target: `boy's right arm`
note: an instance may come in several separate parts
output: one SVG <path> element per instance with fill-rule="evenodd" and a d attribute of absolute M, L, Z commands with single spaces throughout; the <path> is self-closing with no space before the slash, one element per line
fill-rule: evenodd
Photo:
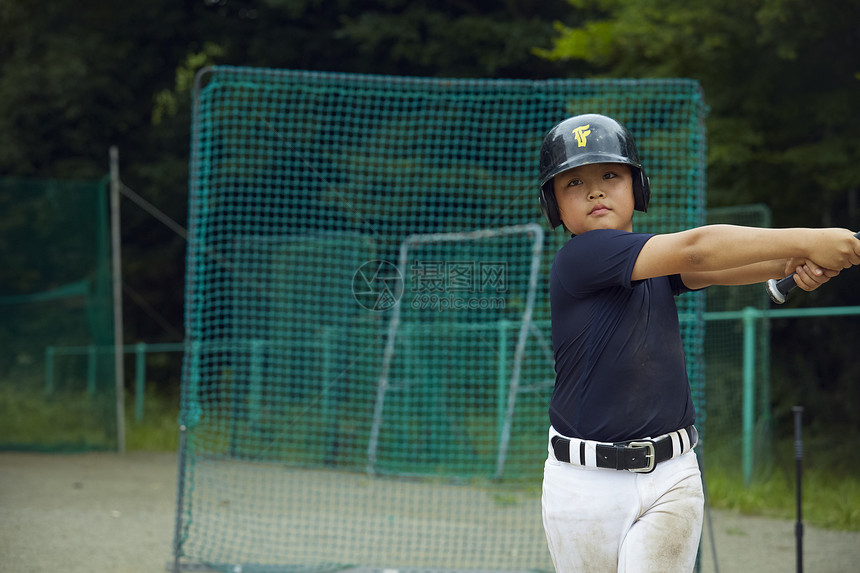
<path fill-rule="evenodd" d="M 684 285 L 693 290 L 715 285 L 745 285 L 765 282 L 771 279 L 777 280 L 790 275 L 795 274 L 795 283 L 802 289 L 808 291 L 814 290 L 839 274 L 839 271 L 821 268 L 811 261 L 793 258 L 794 259 L 780 259 L 718 271 L 704 271 L 681 273 Z"/>
<path fill-rule="evenodd" d="M 726 225 L 710 225 L 676 233 L 656 235 L 647 241 L 640 252 L 631 276 L 631 280 L 641 280 L 658 276 L 706 272 L 713 275 L 714 284 L 719 283 L 720 271 L 728 271 L 776 260 L 784 265 L 789 259 L 808 260 L 815 266 L 836 271 L 860 264 L 860 240 L 856 239 L 851 231 L 837 228 L 815 229 L 805 228 L 783 229 L 772 229 Z"/>

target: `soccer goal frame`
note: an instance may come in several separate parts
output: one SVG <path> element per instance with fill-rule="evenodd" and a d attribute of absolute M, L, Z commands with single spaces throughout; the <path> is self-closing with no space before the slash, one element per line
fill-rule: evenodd
<path fill-rule="evenodd" d="M 531 223 L 490 229 L 484 229 L 468 232 L 417 234 L 410 235 L 399 245 L 398 268 L 406 268 L 410 250 L 419 245 L 431 243 L 474 241 L 503 236 L 523 234 L 532 238 L 531 259 L 525 304 L 522 312 L 509 383 L 504 419 L 499 440 L 494 479 L 500 479 L 504 470 L 517 396 L 519 390 L 523 359 L 529 332 L 533 329 L 532 320 L 544 241 L 544 231 L 537 223 Z M 386 394 L 389 387 L 391 364 L 394 357 L 396 337 L 401 323 L 402 301 L 393 307 L 387 331 L 368 446 L 366 472 L 371 475 L 375 474 L 380 432 L 384 421 L 383 416 Z"/>

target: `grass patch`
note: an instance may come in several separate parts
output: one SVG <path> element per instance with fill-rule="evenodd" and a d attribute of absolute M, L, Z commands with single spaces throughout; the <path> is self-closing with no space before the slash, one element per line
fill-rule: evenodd
<path fill-rule="evenodd" d="M 0 384 L 0 448 L 38 451 L 113 450 L 117 446 L 113 400 L 90 396 L 85 393 L 25 391 L 9 384 Z M 749 487 L 745 487 L 736 448 L 709 449 L 705 456 L 706 477 L 711 507 L 732 510 L 747 515 L 756 515 L 792 520 L 796 519 L 796 484 L 792 442 L 776 443 L 772 451 L 781 453 L 766 468 L 758 467 Z M 839 456 L 841 450 L 834 451 L 825 441 L 819 444 L 810 438 L 807 442 L 808 453 L 803 469 L 803 521 L 816 527 L 839 530 L 860 531 L 860 472 L 850 464 L 860 464 L 843 458 L 827 459 L 827 455 Z M 178 444 L 179 398 L 160 396 L 153 392 L 145 396 L 143 418 L 137 421 L 133 393 L 126 397 L 126 451 L 176 452 Z M 510 501 L 502 495 L 496 502 L 503 504 Z M 533 482 L 539 487 L 540 476 L 536 475 Z"/>
<path fill-rule="evenodd" d="M 0 448 L 11 450 L 57 452 L 104 450 L 116 450 L 116 427 L 115 404 L 113 397 L 78 391 L 58 391 L 49 393 L 39 390 L 20 389 L 10 384 L 0 384 Z M 144 417 L 139 422 L 135 418 L 134 395 L 127 395 L 125 402 L 126 451 L 176 451 L 178 444 L 178 428 L 179 400 L 162 397 L 152 393 L 145 397 Z"/>
<path fill-rule="evenodd" d="M 130 396 L 126 398 L 125 404 L 126 408 L 125 416 L 126 424 L 126 451 L 172 452 L 177 450 L 179 437 L 179 398 L 168 398 L 152 393 L 145 396 L 143 416 L 140 421 L 136 420 L 134 397 Z"/>
<path fill-rule="evenodd" d="M 54 451 L 78 451 L 114 449 L 116 442 L 116 420 L 112 413 L 114 407 L 104 396 L 92 395 L 82 392 L 61 391 L 50 393 L 39 391 L 22 390 L 10 384 L 1 384 L 0 389 L 0 444 L 3 448 L 13 450 Z"/>
<path fill-rule="evenodd" d="M 742 473 L 736 460 L 732 463 L 721 463 L 706 456 L 706 479 L 711 507 L 737 511 L 742 514 L 797 520 L 795 462 L 793 458 L 776 460 L 766 468 L 759 468 L 754 475 L 749 486 L 745 487 Z M 836 468 L 819 460 L 805 460 L 802 470 L 802 518 L 805 523 L 825 529 L 860 531 L 860 478 L 848 468 Z M 775 450 L 793 452 L 791 444 L 782 444 Z"/>

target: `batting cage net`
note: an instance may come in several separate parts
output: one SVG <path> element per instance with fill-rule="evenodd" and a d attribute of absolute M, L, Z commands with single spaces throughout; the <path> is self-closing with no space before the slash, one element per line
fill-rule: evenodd
<path fill-rule="evenodd" d="M 0 450 L 73 451 L 113 449 L 117 448 L 115 375 L 113 365 L 113 330 L 107 188 L 107 181 L 72 181 L 0 178 L 0 318 Z"/>
<path fill-rule="evenodd" d="M 746 480 L 752 477 L 753 470 L 762 477 L 771 471 L 773 444 L 770 386 L 770 319 L 749 315 L 748 310 L 768 310 L 772 303 L 762 284 L 736 286 L 711 286 L 706 291 L 706 314 L 705 363 L 708 382 L 706 393 L 708 416 L 707 433 L 719 439 L 707 439 L 708 465 L 712 468 L 738 468 L 739 460 Z M 767 205 L 757 204 L 740 206 L 708 209 L 706 220 L 710 224 L 730 224 L 766 228 L 771 226 L 771 212 Z"/>
<path fill-rule="evenodd" d="M 637 230 L 666 232 L 704 223 L 704 102 L 698 84 L 685 80 L 561 80 L 543 81 L 438 79 L 216 67 L 198 75 L 193 125 L 186 311 L 187 344 L 183 379 L 182 436 L 174 569 L 205 567 L 218 571 L 451 570 L 516 571 L 552 569 L 541 524 L 540 486 L 548 432 L 547 406 L 554 379 L 549 323 L 548 270 L 565 233 L 549 233 L 538 208 L 536 179 L 540 143 L 551 126 L 574 113 L 600 112 L 621 120 L 636 136 L 655 191 L 648 215 L 637 215 Z M 699 421 L 704 422 L 703 297 L 692 293 L 678 299 Z"/>

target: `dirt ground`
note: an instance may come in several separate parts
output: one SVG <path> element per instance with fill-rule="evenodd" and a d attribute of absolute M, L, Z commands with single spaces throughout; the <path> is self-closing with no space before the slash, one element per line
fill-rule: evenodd
<path fill-rule="evenodd" d="M 66 455 L 56 454 L 0 453 L 0 573 L 158 573 L 166 570 L 166 564 L 172 560 L 171 547 L 174 528 L 177 468 L 176 455 L 160 453 L 131 453 L 123 455 L 104 453 Z M 781 573 L 796 571 L 794 521 L 741 516 L 730 512 L 711 510 L 717 560 L 715 567 L 707 521 L 703 535 L 702 572 Z M 804 570 L 820 573 L 848 573 L 860 570 L 860 532 L 838 532 L 821 530 L 807 525 L 803 539 Z"/>

